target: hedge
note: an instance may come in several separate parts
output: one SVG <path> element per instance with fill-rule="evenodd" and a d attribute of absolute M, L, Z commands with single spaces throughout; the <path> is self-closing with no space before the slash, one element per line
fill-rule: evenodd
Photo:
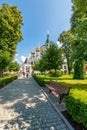
<path fill-rule="evenodd" d="M 68 112 L 71 117 L 72 115 L 72 117 L 76 122 L 81 123 L 87 128 L 87 104 L 85 104 L 79 100 L 77 99 L 75 99 L 71 96 L 67 96 L 65 99 L 65 100 L 67 111 Z"/>
<path fill-rule="evenodd" d="M 18 76 L 11 76 L 9 77 L 5 77 L 0 79 L 0 88 L 4 87 L 5 85 L 9 83 L 18 78 Z"/>
<path fill-rule="evenodd" d="M 37 82 L 40 86 L 44 86 L 44 80 L 43 79 L 38 77 L 39 76 L 33 75 L 32 74 L 33 77 Z"/>

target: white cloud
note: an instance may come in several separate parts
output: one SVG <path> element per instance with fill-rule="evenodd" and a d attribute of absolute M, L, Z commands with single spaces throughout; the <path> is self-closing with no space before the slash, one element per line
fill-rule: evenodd
<path fill-rule="evenodd" d="M 15 54 L 16 58 L 18 55 L 19 54 Z"/>
<path fill-rule="evenodd" d="M 62 42 L 61 44 L 58 40 L 56 43 L 60 49 L 62 46 Z"/>
<path fill-rule="evenodd" d="M 25 56 L 21 56 L 21 60 L 24 64 L 26 57 Z"/>

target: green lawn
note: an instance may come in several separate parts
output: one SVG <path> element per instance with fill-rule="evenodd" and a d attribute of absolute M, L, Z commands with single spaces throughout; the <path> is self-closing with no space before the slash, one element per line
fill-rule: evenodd
<path fill-rule="evenodd" d="M 62 76 L 57 78 L 57 83 L 58 82 L 62 82 L 60 83 L 65 84 L 68 86 L 71 86 L 72 88 L 70 92 L 70 95 L 76 99 L 78 99 L 82 102 L 87 104 L 87 78 L 84 80 L 75 80 L 73 79 L 73 75 L 64 75 Z M 43 79 L 45 84 L 46 83 L 50 81 L 51 80 L 52 80 L 56 81 L 56 78 L 54 77 L 49 77 L 48 75 L 46 76 L 42 75 L 38 75 L 38 79 L 39 77 L 42 81 Z"/>

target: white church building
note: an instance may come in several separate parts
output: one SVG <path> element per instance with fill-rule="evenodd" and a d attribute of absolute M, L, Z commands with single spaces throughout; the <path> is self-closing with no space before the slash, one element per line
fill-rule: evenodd
<path fill-rule="evenodd" d="M 35 51 L 31 51 L 30 56 L 29 58 L 26 58 L 25 62 L 21 65 L 20 70 L 25 76 L 25 78 L 28 73 L 29 75 L 32 74 L 33 71 L 32 66 L 41 58 L 41 54 L 44 53 L 45 50 L 50 47 L 50 44 L 54 42 L 52 40 L 51 42 L 48 34 L 47 37 L 45 44 L 44 43 L 41 47 L 39 46 L 37 47 Z M 63 72 L 64 73 L 68 73 L 67 62 L 65 58 L 64 63 L 61 67 L 61 69 Z"/>

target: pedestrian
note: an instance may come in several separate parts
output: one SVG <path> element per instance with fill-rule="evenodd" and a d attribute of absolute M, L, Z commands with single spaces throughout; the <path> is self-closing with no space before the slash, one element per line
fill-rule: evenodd
<path fill-rule="evenodd" d="M 26 75 L 27 79 L 28 77 L 28 72 Z"/>
<path fill-rule="evenodd" d="M 23 72 L 23 77 L 25 77 L 25 72 Z"/>

